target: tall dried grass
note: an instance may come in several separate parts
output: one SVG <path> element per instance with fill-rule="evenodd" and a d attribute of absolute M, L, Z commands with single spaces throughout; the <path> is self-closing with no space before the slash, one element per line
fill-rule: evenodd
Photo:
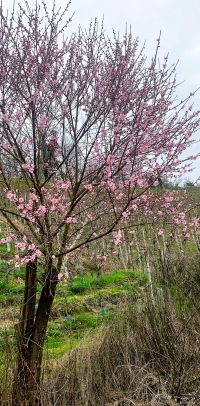
<path fill-rule="evenodd" d="M 69 353 L 62 362 L 62 366 L 52 373 L 46 383 L 42 405 L 71 406 L 124 406 L 128 405 L 173 406 L 178 404 L 192 406 L 200 404 L 200 349 L 199 345 L 200 333 L 200 320 L 197 314 L 188 322 L 175 319 L 163 301 L 162 305 L 159 298 L 154 304 L 143 306 L 139 309 L 130 308 L 120 314 L 109 327 L 101 328 L 93 339 L 83 344 Z"/>

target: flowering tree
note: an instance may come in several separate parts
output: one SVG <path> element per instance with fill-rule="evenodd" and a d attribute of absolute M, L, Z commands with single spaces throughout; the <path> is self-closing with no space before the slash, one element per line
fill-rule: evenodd
<path fill-rule="evenodd" d="M 142 51 L 138 47 L 138 40 L 128 33 L 121 39 L 115 36 L 108 38 L 96 22 L 90 25 L 88 32 L 79 29 L 78 33 L 66 39 L 66 30 L 70 19 L 65 23 L 66 8 L 63 13 L 57 12 L 54 4 L 51 16 L 43 2 L 42 12 L 37 4 L 33 10 L 19 6 L 19 12 L 10 19 L 1 12 L 0 77 L 0 142 L 1 200 L 0 211 L 8 227 L 1 243 L 11 242 L 16 249 L 12 261 L 15 268 L 23 267 L 25 271 L 25 282 L 24 299 L 17 331 L 18 354 L 16 372 L 13 389 L 13 402 L 15 406 L 25 404 L 38 405 L 42 355 L 48 321 L 57 286 L 64 273 L 64 266 L 67 256 L 74 251 L 113 232 L 116 246 L 120 244 L 122 235 L 119 226 L 121 220 L 128 217 L 142 204 L 146 211 L 148 207 L 148 190 L 159 183 L 160 178 L 182 173 L 187 167 L 187 162 L 181 161 L 180 155 L 191 142 L 191 136 L 199 126 L 199 112 L 193 112 L 188 99 L 182 102 L 176 102 L 175 95 L 176 90 L 175 67 L 168 67 L 167 57 L 161 66 L 157 60 L 157 51 L 149 67 Z M 43 276 L 39 279 L 37 268 L 39 261 L 43 267 Z M 38 283 L 42 285 L 41 293 L 37 304 L 36 293 Z"/>

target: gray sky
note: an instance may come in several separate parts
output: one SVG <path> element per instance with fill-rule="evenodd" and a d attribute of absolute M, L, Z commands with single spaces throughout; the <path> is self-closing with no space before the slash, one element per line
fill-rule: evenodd
<path fill-rule="evenodd" d="M 87 28 L 91 18 L 97 17 L 101 20 L 104 14 L 104 27 L 109 34 L 113 28 L 123 34 L 126 23 L 131 24 L 132 28 L 132 33 L 140 38 L 141 46 L 146 40 L 146 52 L 147 56 L 152 56 L 155 50 L 156 42 L 160 29 L 162 32 L 160 54 L 161 56 L 166 55 L 169 51 L 171 64 L 180 60 L 177 69 L 178 81 L 184 82 L 179 89 L 179 95 L 183 97 L 200 86 L 200 0 L 72 0 L 70 11 L 76 13 L 71 24 L 71 30 L 75 30 L 79 24 Z M 200 160 L 195 162 L 196 169 L 191 173 L 185 176 L 194 179 L 200 176 Z M 190 153 L 200 152 L 200 143 L 191 148 Z M 10 0 L 3 0 L 4 7 L 11 8 L 13 2 Z M 55 0 L 58 6 L 64 7 L 68 3 L 64 0 Z M 200 90 L 199 95 L 195 98 L 196 108 L 200 110 Z M 28 0 L 29 5 L 34 5 L 34 0 Z M 47 0 L 48 4 L 52 3 Z"/>

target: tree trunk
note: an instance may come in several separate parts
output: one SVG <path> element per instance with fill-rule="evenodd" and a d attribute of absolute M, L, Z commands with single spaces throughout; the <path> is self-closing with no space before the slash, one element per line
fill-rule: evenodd
<path fill-rule="evenodd" d="M 41 374 L 43 349 L 46 336 L 47 327 L 50 314 L 55 294 L 56 288 L 58 282 L 56 269 L 51 269 L 47 275 L 44 286 L 41 293 L 36 312 L 35 313 L 36 290 L 36 275 L 37 265 L 32 263 L 33 264 L 27 265 L 26 274 L 26 283 L 24 301 L 17 337 L 18 351 L 16 370 L 14 378 L 12 396 L 12 406 L 40 406 Z"/>

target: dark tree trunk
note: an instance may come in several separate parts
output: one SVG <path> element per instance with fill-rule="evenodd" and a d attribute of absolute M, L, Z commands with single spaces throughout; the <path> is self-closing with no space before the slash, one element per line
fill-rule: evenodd
<path fill-rule="evenodd" d="M 36 311 L 35 312 L 36 302 L 36 279 L 37 263 L 31 263 L 27 265 L 26 272 L 26 282 L 24 299 L 24 303 L 21 315 L 21 320 L 18 327 L 17 336 L 18 352 L 16 369 L 13 386 L 12 399 L 12 406 L 40 406 L 40 401 L 41 377 L 42 357 L 48 322 L 55 294 L 56 288 L 58 282 L 56 269 L 51 269 L 47 275 L 44 286 L 42 290 Z"/>

